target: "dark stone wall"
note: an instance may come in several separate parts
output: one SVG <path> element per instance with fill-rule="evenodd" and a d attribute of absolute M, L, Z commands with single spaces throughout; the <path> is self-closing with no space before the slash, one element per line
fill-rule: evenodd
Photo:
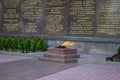
<path fill-rule="evenodd" d="M 2 30 L 1 31 L 2 19 L 2 1 L 0 0 L 0 34 Z"/>
<path fill-rule="evenodd" d="M 102 38 L 109 39 L 113 39 L 117 38 L 117 42 L 119 41 L 120 43 L 119 37 L 120 39 L 120 1 L 118 0 L 0 0 L 0 35 L 3 36 L 11 36 L 38 37 L 43 37 L 47 39 L 69 40 L 78 40 L 82 38 L 85 38 L 86 41 L 90 41 L 92 38 L 92 41 L 98 41 L 99 43 L 99 37 L 101 41 L 104 42 L 104 39 Z"/>

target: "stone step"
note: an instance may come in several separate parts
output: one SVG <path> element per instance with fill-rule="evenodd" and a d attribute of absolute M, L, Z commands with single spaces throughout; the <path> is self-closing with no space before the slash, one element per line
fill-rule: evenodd
<path fill-rule="evenodd" d="M 80 55 L 78 54 L 69 54 L 65 55 L 57 54 L 52 54 L 46 53 L 48 54 L 44 54 L 43 56 L 49 58 L 54 58 L 63 59 L 76 58 L 80 58 Z"/>
<path fill-rule="evenodd" d="M 63 59 L 51 58 L 43 57 L 39 57 L 41 58 L 37 58 L 39 59 L 37 60 L 50 62 L 63 63 L 74 63 L 78 61 L 77 58 L 67 59 Z"/>
<path fill-rule="evenodd" d="M 77 49 L 73 49 L 65 48 L 48 48 L 48 53 L 53 54 L 77 54 Z"/>

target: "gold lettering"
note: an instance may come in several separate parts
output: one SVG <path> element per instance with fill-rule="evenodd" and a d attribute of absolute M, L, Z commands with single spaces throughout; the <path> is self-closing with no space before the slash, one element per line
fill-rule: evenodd
<path fill-rule="evenodd" d="M 94 30 L 93 32 L 94 28 L 94 20 L 95 10 L 95 6 L 92 5 L 95 5 L 95 0 L 86 0 L 88 1 L 84 0 L 86 1 L 74 0 L 76 1 L 72 0 L 71 4 L 70 5 L 70 14 L 72 21 L 70 23 L 70 29 L 69 34 L 74 35 L 93 35 L 94 33 L 93 34 Z"/>
<path fill-rule="evenodd" d="M 104 33 L 108 35 L 118 35 L 116 34 L 120 33 L 120 28 L 119 24 L 120 20 L 120 14 L 118 12 L 120 5 L 120 1 L 118 0 L 114 1 L 110 0 L 106 0 L 108 1 L 105 1 L 104 5 L 100 7 L 99 12 L 98 28 L 98 33 Z"/>
<path fill-rule="evenodd" d="M 64 16 L 65 12 L 64 14 L 61 12 L 65 10 L 64 4 L 65 6 L 66 2 L 65 0 L 49 0 L 51 1 L 46 1 L 46 6 L 50 6 L 45 8 L 47 9 L 46 10 L 48 14 L 46 15 L 46 19 L 48 23 L 47 22 L 46 28 L 49 32 L 54 33 L 56 33 L 63 30 L 64 28 L 65 27 L 61 24 L 65 17 Z"/>
<path fill-rule="evenodd" d="M 22 9 L 22 13 L 23 19 L 27 22 L 23 22 L 25 23 L 25 32 L 28 33 L 37 33 L 37 29 L 38 27 L 36 23 L 37 20 L 42 18 L 42 1 L 40 0 L 28 0 L 24 1 L 25 2 L 21 5 L 23 6 Z"/>

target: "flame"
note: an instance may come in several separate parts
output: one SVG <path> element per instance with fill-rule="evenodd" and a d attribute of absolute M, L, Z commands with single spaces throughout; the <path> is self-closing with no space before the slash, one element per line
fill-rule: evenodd
<path fill-rule="evenodd" d="M 62 44 L 60 45 L 63 46 L 73 46 L 75 44 L 73 42 L 67 41 Z"/>

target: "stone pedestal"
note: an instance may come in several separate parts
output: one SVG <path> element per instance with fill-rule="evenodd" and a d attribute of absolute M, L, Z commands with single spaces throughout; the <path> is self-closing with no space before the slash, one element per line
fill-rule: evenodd
<path fill-rule="evenodd" d="M 39 60 L 44 61 L 54 62 L 65 63 L 74 63 L 78 61 L 77 59 L 81 56 L 77 54 L 77 49 L 61 48 L 48 48 L 48 53 L 44 54 L 43 57 L 39 58 Z"/>

